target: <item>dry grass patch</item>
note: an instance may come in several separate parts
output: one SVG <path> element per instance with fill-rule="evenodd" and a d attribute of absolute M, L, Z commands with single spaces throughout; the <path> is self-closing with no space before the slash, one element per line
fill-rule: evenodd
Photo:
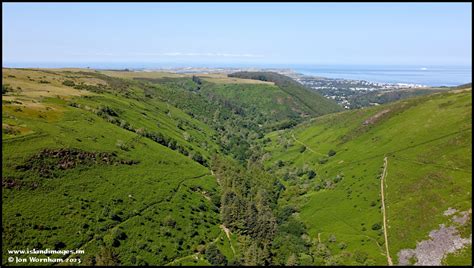
<path fill-rule="evenodd" d="M 154 79 L 163 78 L 179 78 L 186 77 L 189 75 L 182 74 L 178 74 L 169 72 L 149 71 L 151 72 L 145 71 L 138 72 L 130 71 L 131 72 L 123 71 L 101 71 L 99 72 L 108 76 L 122 78 L 126 78 L 130 79 L 137 78 L 150 78 Z"/>
<path fill-rule="evenodd" d="M 249 79 L 245 79 L 232 77 L 228 77 L 227 74 L 219 73 L 213 73 L 215 74 L 196 75 L 198 76 L 204 80 L 214 83 L 221 84 L 259 84 L 276 85 L 272 82 Z"/>

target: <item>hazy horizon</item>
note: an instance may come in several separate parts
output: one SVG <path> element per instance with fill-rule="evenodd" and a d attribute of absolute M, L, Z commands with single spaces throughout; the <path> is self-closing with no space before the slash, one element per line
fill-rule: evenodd
<path fill-rule="evenodd" d="M 356 4 L 340 3 L 269 3 L 265 4 L 245 3 L 173 3 L 122 3 L 118 4 L 94 3 L 53 3 L 43 4 L 21 3 L 3 3 L 3 63 L 33 63 L 48 62 L 80 64 L 138 62 L 149 64 L 165 64 L 171 62 L 178 64 L 226 64 L 257 65 L 282 64 L 295 65 L 449 65 L 462 66 L 471 65 L 472 25 L 471 3 L 384 3 L 360 3 Z"/>
<path fill-rule="evenodd" d="M 227 62 L 182 62 L 178 61 L 174 62 L 138 62 L 134 61 L 124 62 L 116 62 L 112 61 L 108 62 L 104 61 L 72 62 L 45 62 L 47 61 L 29 62 L 4 62 L 2 67 L 9 68 L 65 68 L 69 67 L 78 68 L 83 68 L 106 69 L 110 68 L 129 69 L 154 68 L 166 69 L 191 67 L 196 68 L 281 68 L 286 68 L 290 69 L 296 67 L 395 67 L 403 67 L 422 68 L 426 67 L 437 68 L 472 68 L 472 64 L 385 64 L 359 64 L 355 63 L 349 64 L 329 63 L 325 64 L 305 63 L 294 63 L 290 62 L 286 63 L 249 63 Z"/>

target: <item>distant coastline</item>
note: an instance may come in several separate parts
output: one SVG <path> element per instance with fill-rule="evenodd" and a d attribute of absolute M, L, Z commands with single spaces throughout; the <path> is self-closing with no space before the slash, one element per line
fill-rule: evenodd
<path fill-rule="evenodd" d="M 263 70 L 278 71 L 281 73 L 292 76 L 292 74 L 322 77 L 334 79 L 362 80 L 374 83 L 397 84 L 407 84 L 427 86 L 457 86 L 463 84 L 472 82 L 472 66 L 438 66 L 422 65 L 418 66 L 410 65 L 317 65 L 277 64 L 255 64 L 237 63 L 233 64 L 219 63 L 166 63 L 134 62 L 124 63 L 116 62 L 102 63 L 98 62 L 92 63 L 69 63 L 39 62 L 37 63 L 3 63 L 3 67 L 20 68 L 63 68 L 70 67 L 100 69 L 119 69 L 142 70 L 170 70 L 174 72 L 192 72 L 199 73 L 213 71 L 228 73 L 232 71 L 247 70 Z"/>
<path fill-rule="evenodd" d="M 363 80 L 376 83 L 405 84 L 413 84 L 431 86 L 456 86 L 467 83 L 472 82 L 472 70 L 471 66 L 323 66 L 317 67 L 296 68 L 295 71 L 308 75 L 315 75 L 330 78 L 334 78 L 356 80 Z"/>

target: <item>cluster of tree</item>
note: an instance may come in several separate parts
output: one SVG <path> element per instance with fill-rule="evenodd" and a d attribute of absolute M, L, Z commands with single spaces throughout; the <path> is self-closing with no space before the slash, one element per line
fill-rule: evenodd
<path fill-rule="evenodd" d="M 95 78 L 101 80 L 106 83 L 100 83 L 93 85 L 82 82 L 77 83 L 72 80 L 65 80 L 62 84 L 66 86 L 72 87 L 76 89 L 82 90 L 86 90 L 97 93 L 103 93 L 107 92 L 115 94 L 120 94 L 126 97 L 138 99 L 140 98 L 131 90 L 136 84 L 131 81 L 115 77 L 108 76 L 97 71 L 81 71 L 79 72 L 63 71 L 64 74 L 68 74 L 64 77 L 72 79 L 80 78 Z"/>
<path fill-rule="evenodd" d="M 136 129 L 127 122 L 118 118 L 119 112 L 108 106 L 99 107 L 96 111 L 96 114 L 107 120 L 109 122 L 121 127 L 125 129 L 136 133 L 141 136 L 148 138 L 160 144 L 191 158 L 193 160 L 204 166 L 208 166 L 208 160 L 199 152 L 193 152 L 192 149 L 188 149 L 184 146 L 180 144 L 174 139 L 165 135 L 160 132 L 155 132 L 149 131 L 144 128 L 138 128 Z M 71 103 L 71 106 L 78 106 L 75 103 Z"/>
<path fill-rule="evenodd" d="M 71 80 L 66 80 L 62 82 L 63 85 L 71 87 L 75 89 L 81 90 L 85 90 L 90 91 L 96 93 L 103 93 L 111 89 L 106 86 L 107 85 L 100 84 L 94 85 L 86 84 L 82 82 L 78 84 Z M 41 80 L 40 83 L 42 83 Z"/>
<path fill-rule="evenodd" d="M 303 223 L 294 218 L 293 213 L 297 212 L 296 208 L 289 206 L 279 207 L 278 202 L 280 194 L 285 188 L 278 179 L 266 172 L 258 163 L 252 163 L 244 167 L 237 162 L 216 155 L 212 160 L 212 168 L 222 188 L 221 208 L 220 210 L 223 224 L 241 236 L 242 240 L 241 249 L 242 253 L 237 262 L 246 265 L 283 265 L 302 252 L 307 252 L 310 245 L 303 237 L 307 236 L 306 229 Z"/>
<path fill-rule="evenodd" d="M 292 119 L 288 119 L 284 120 L 268 125 L 267 128 L 269 131 L 273 131 L 291 128 L 297 125 L 301 120 L 294 118 L 290 118 Z"/>
<path fill-rule="evenodd" d="M 273 208 L 275 208 L 279 192 L 282 190 L 282 186 L 279 182 L 256 166 L 249 165 L 246 169 L 233 160 L 218 156 L 213 156 L 211 167 L 219 182 L 222 189 L 221 206 L 221 210 L 222 221 L 225 226 L 243 236 L 247 237 L 247 242 L 242 245 L 244 254 L 241 258 L 242 264 L 267 265 L 271 263 L 271 256 L 270 247 L 277 228 L 276 218 L 273 212 Z"/>
<path fill-rule="evenodd" d="M 299 210 L 295 207 L 287 205 L 279 208 L 277 211 L 277 217 L 278 229 L 272 245 L 272 260 L 274 265 L 296 265 L 300 264 L 299 256 L 303 254 L 309 254 L 309 251 L 311 244 L 306 227 L 302 222 L 296 219 L 293 214 Z"/>
<path fill-rule="evenodd" d="M 138 77 L 133 80 L 138 81 L 143 85 L 148 83 L 161 85 L 167 88 L 172 88 L 176 87 L 180 89 L 181 90 L 192 91 L 190 92 L 198 90 L 196 89 L 199 84 L 194 81 L 200 78 L 194 79 L 183 77 L 176 78 L 174 77 L 150 78 L 144 78 Z"/>
<path fill-rule="evenodd" d="M 229 155 L 243 163 L 260 152 L 260 148 L 255 141 L 263 136 L 265 130 L 258 125 L 272 119 L 262 114 L 257 110 L 248 109 L 230 100 L 216 94 L 208 90 L 201 90 L 197 93 L 194 89 L 198 86 L 202 88 L 209 86 L 206 82 L 199 80 L 201 84 L 198 84 L 197 79 L 191 79 L 187 78 L 182 82 L 178 79 L 168 79 L 163 83 L 163 79 L 157 80 L 145 80 L 149 83 L 142 86 L 153 87 L 157 96 L 161 99 L 182 110 L 194 118 L 209 125 L 215 130 L 217 134 L 215 138 L 221 148 L 223 153 Z M 190 80 L 194 85 L 186 85 Z"/>
<path fill-rule="evenodd" d="M 177 142 L 177 141 L 170 137 L 168 137 L 159 132 L 151 132 L 144 129 L 135 131 L 140 135 L 150 139 L 173 150 L 175 150 L 184 155 L 189 157 L 193 160 L 204 166 L 208 166 L 208 160 L 202 156 L 201 152 L 190 152 L 183 146 Z"/>
<path fill-rule="evenodd" d="M 143 78 L 136 78 L 136 81 L 140 81 L 140 86 L 149 90 L 153 89 L 156 96 L 160 99 L 184 111 L 188 114 L 212 127 L 217 133 L 216 139 L 221 148 L 223 153 L 231 156 L 242 164 L 260 157 L 262 152 L 261 145 L 256 140 L 263 138 L 265 133 L 276 130 L 290 128 L 302 121 L 303 117 L 299 114 L 287 114 L 281 118 L 266 114 L 251 104 L 243 103 L 220 94 L 214 90 L 215 85 L 196 76 L 188 78 L 161 78 L 157 79 Z M 308 114 L 323 114 L 340 108 L 334 103 L 326 104 L 327 100 L 313 92 L 308 90 L 292 79 L 275 73 L 258 73 L 257 79 L 274 82 L 281 88 L 295 99 L 300 101 L 302 106 L 309 105 L 310 108 L 302 108 Z M 240 77 L 241 73 L 237 73 L 229 76 Z M 326 110 L 325 105 L 332 107 Z M 201 89 L 196 92 L 196 88 Z"/>

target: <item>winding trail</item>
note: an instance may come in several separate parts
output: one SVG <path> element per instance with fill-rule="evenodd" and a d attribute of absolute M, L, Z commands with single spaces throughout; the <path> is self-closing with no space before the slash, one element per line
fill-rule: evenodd
<path fill-rule="evenodd" d="M 222 224 L 221 226 L 220 224 L 220 227 L 225 233 L 229 241 L 230 246 L 232 251 L 233 251 L 233 252 L 235 256 L 235 252 L 236 253 L 234 248 L 232 244 L 232 242 L 230 236 L 230 231 L 226 226 Z"/>
<path fill-rule="evenodd" d="M 193 254 L 178 258 L 164 265 L 165 266 L 171 266 L 175 263 L 184 260 L 184 259 L 193 258 L 196 260 L 200 259 L 202 254 L 198 252 L 199 253 L 193 253 Z M 230 242 L 230 235 L 229 237 L 230 230 L 223 225 L 218 226 L 225 232 Z M 220 237 L 220 235 L 216 237 L 213 242 L 210 242 L 210 244 L 217 243 Z M 231 243 L 231 248 L 235 256 L 235 251 Z"/>
<path fill-rule="evenodd" d="M 383 217 L 383 228 L 384 232 L 385 244 L 387 260 L 389 266 L 393 266 L 393 264 L 392 260 L 390 256 L 388 244 L 387 232 L 386 215 L 385 205 L 384 186 L 384 182 L 387 172 L 387 170 L 388 160 L 386 156 L 384 158 L 384 167 L 381 179 L 381 194 L 382 208 L 381 206 Z"/>
<path fill-rule="evenodd" d="M 172 261 L 164 265 L 165 266 L 173 266 L 174 263 L 181 261 L 185 259 L 192 258 L 197 259 L 195 260 L 199 259 L 199 257 L 200 253 L 193 253 L 193 254 L 179 258 Z"/>

